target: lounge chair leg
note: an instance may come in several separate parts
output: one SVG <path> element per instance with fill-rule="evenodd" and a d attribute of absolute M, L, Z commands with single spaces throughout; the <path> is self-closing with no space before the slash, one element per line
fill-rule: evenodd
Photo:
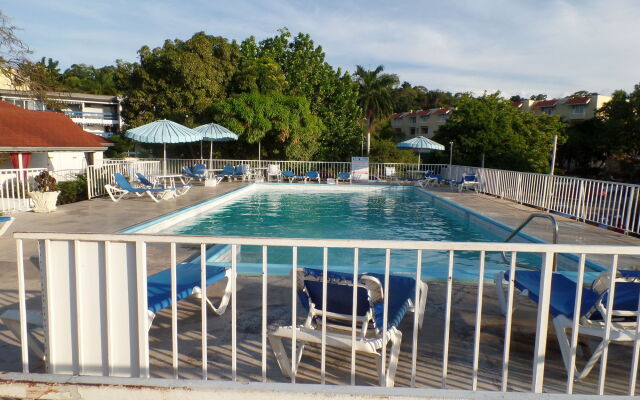
<path fill-rule="evenodd" d="M 229 303 L 230 298 L 231 294 L 231 280 L 227 274 L 227 282 L 224 293 L 218 306 L 218 307 L 214 306 L 212 302 L 210 301 L 208 297 L 205 300 L 212 311 L 218 315 L 224 314 Z M 192 293 L 193 296 L 197 298 L 201 298 L 202 294 L 202 290 L 198 287 L 194 287 Z"/>
<path fill-rule="evenodd" d="M 386 374 L 385 381 L 387 387 L 393 387 L 398 362 L 399 358 L 400 347 L 402 339 L 402 332 L 398 330 L 395 327 L 389 332 L 390 336 L 390 340 L 392 344 L 391 348 L 390 357 L 388 368 Z"/>
<path fill-rule="evenodd" d="M 426 305 L 428 290 L 428 286 L 426 282 L 421 281 L 419 287 L 420 293 L 419 298 L 420 304 L 418 305 L 419 309 L 415 311 L 419 312 L 418 317 L 419 328 L 422 329 Z"/>
<path fill-rule="evenodd" d="M 570 369 L 571 348 L 568 335 L 566 321 L 562 321 L 562 317 L 557 317 L 553 319 L 553 323 L 556 335 L 558 341 L 566 371 Z M 604 349 L 606 343 L 603 339 L 598 345 L 581 371 L 578 370 L 576 365 L 574 380 L 581 380 L 587 376 L 600 358 Z"/>
<path fill-rule="evenodd" d="M 281 337 L 269 334 L 268 339 L 276 357 L 277 362 L 282 373 L 286 377 L 292 377 L 292 366 L 287 354 L 284 348 Z"/>
<path fill-rule="evenodd" d="M 505 271 L 500 271 L 495 275 L 494 280 L 498 301 L 500 306 L 501 312 L 505 317 L 507 313 L 507 307 L 506 294 L 504 289 L 503 284 L 505 273 Z M 512 311 L 515 310 L 515 302 L 513 302 Z"/>

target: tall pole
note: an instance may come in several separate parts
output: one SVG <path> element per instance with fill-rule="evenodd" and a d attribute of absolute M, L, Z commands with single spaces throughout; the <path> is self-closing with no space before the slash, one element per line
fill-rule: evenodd
<path fill-rule="evenodd" d="M 166 147 L 166 143 L 163 143 L 163 175 L 167 175 L 167 168 Z"/>
<path fill-rule="evenodd" d="M 550 167 L 550 171 L 549 175 L 553 176 L 554 174 L 555 164 L 557 148 L 557 135 L 554 135 L 553 140 L 553 146 L 551 162 Z"/>
<path fill-rule="evenodd" d="M 367 118 L 367 156 L 369 156 L 370 152 L 371 137 L 370 130 L 370 118 Z"/>
<path fill-rule="evenodd" d="M 454 141 L 450 141 L 450 152 L 449 169 L 449 179 L 452 179 L 452 153 Z"/>

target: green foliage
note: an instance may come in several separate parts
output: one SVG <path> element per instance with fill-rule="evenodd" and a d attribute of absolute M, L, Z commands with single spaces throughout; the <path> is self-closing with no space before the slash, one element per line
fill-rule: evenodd
<path fill-rule="evenodd" d="M 277 35 L 257 43 L 254 37 L 249 37 L 240 46 L 243 56 L 241 70 L 250 68 L 257 63 L 267 64 L 267 60 L 272 60 L 280 66 L 280 70 L 284 76 L 287 84 L 267 85 L 278 89 L 283 94 L 291 96 L 302 96 L 309 101 L 311 112 L 320 118 L 324 127 L 321 131 L 318 140 L 319 146 L 317 158 L 327 160 L 345 160 L 356 152 L 359 146 L 360 130 L 358 123 L 360 116 L 360 111 L 357 103 L 358 89 L 349 74 L 338 69 L 333 69 L 325 60 L 325 54 L 321 46 L 316 46 L 308 34 L 299 33 L 295 38 L 285 29 L 281 29 Z M 272 72 L 267 82 L 274 81 L 281 82 L 276 73 Z M 257 89 L 264 93 L 270 92 L 257 83 Z M 252 88 L 250 84 L 246 89 Z"/>
<path fill-rule="evenodd" d="M 258 91 L 261 93 L 283 93 L 288 85 L 287 81 L 279 65 L 273 59 L 266 57 L 259 57 L 255 58 L 248 58 L 244 60 L 233 78 L 233 91 L 237 93 Z"/>
<path fill-rule="evenodd" d="M 252 92 L 239 95 L 215 104 L 211 111 L 214 119 L 239 135 L 239 140 L 234 147 L 245 154 L 250 153 L 252 147 L 257 153 L 257 146 L 250 146 L 262 142 L 262 155 L 273 159 L 312 160 L 319 147 L 318 138 L 324 127 L 321 120 L 311 113 L 309 101 L 303 97 L 288 96 L 276 93 L 268 94 L 262 94 L 258 92 Z"/>
<path fill-rule="evenodd" d="M 226 98 L 231 79 L 236 71 L 240 56 L 240 51 L 237 44 L 221 37 L 215 37 L 199 32 L 186 41 L 176 40 L 166 40 L 163 46 L 154 49 L 144 46 L 138 52 L 140 61 L 136 63 L 117 61 L 115 80 L 117 89 L 126 96 L 123 102 L 123 117 L 128 126 L 135 127 L 160 119 L 165 118 L 190 126 L 211 122 L 205 113 L 212 103 Z"/>
<path fill-rule="evenodd" d="M 74 64 L 61 75 L 60 80 L 62 84 L 69 91 L 93 94 L 116 95 L 117 91 L 114 79 L 116 72 L 116 66 L 105 66 L 101 68 L 97 68 L 84 64 Z"/>
<path fill-rule="evenodd" d="M 123 158 L 125 152 L 129 152 L 134 151 L 135 145 L 134 141 L 126 137 L 122 134 L 115 134 L 108 138 L 114 142 L 114 145 L 109 147 L 105 153 L 105 157 L 112 158 Z"/>
<path fill-rule="evenodd" d="M 412 86 L 409 82 L 404 82 L 401 86 L 393 90 L 393 112 L 403 112 L 412 110 L 427 109 L 442 107 L 449 107 L 455 105 L 455 96 L 451 93 L 438 90 L 429 90 L 423 86 Z"/>
<path fill-rule="evenodd" d="M 393 110 L 393 106 L 392 89 L 399 84 L 397 75 L 382 73 L 384 68 L 381 64 L 375 70 L 366 70 L 358 64 L 355 76 L 356 81 L 359 86 L 359 104 L 364 113 L 363 117 L 367 119 L 367 124 L 369 129 L 374 129 L 376 119 L 385 119 Z"/>
<path fill-rule="evenodd" d="M 87 198 L 87 183 L 86 176 L 81 174 L 77 176 L 74 180 L 62 182 L 59 183 L 58 186 L 61 192 L 58 198 L 58 205 L 66 204 L 86 200 Z"/>
<path fill-rule="evenodd" d="M 56 179 L 52 176 L 51 176 L 47 170 L 43 171 L 34 178 L 35 182 L 35 191 L 44 192 L 53 192 L 58 190 Z"/>
<path fill-rule="evenodd" d="M 497 93 L 476 98 L 470 95 L 462 95 L 457 102 L 457 108 L 452 114 L 446 124 L 440 128 L 434 140 L 441 143 L 454 142 L 454 163 L 465 165 L 479 165 L 483 152 L 485 156 L 485 165 L 489 167 L 532 172 L 548 172 L 550 154 L 552 150 L 552 137 L 558 134 L 559 142 L 563 144 L 565 124 L 556 116 L 521 111 L 511 106 L 510 102 L 500 97 Z"/>

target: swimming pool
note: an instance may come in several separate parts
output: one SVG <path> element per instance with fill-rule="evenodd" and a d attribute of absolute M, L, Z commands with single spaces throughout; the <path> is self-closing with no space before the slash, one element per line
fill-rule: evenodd
<path fill-rule="evenodd" d="M 255 184 L 224 196 L 127 230 L 127 232 L 151 232 L 165 234 L 258 237 L 355 239 L 478 242 L 483 241 L 496 242 L 504 240 L 511 229 L 496 222 L 471 212 L 418 188 L 399 186 Z M 447 276 L 449 253 L 440 251 L 424 251 L 422 259 L 422 270 L 424 279 L 442 279 Z M 454 280 L 476 281 L 478 277 L 479 253 L 457 251 L 454 260 Z M 292 252 L 290 247 L 269 247 L 267 255 L 269 274 L 282 274 L 291 272 Z M 243 246 L 239 252 L 238 272 L 246 274 L 259 273 L 262 267 L 262 250 L 257 246 Z M 395 250 L 390 253 L 393 273 L 415 274 L 417 258 L 416 251 Z M 384 272 L 385 250 L 360 249 L 359 271 Z M 352 272 L 354 255 L 352 249 L 329 249 L 328 264 L 331 270 Z M 298 253 L 298 266 L 322 267 L 322 248 L 299 248 Z M 492 279 L 496 272 L 508 267 L 499 253 L 487 252 L 484 279 Z M 541 262 L 539 255 L 519 255 L 518 261 L 538 267 Z M 518 237 L 519 241 L 540 241 L 523 234 Z M 218 255 L 212 255 L 208 261 L 215 264 Z"/>

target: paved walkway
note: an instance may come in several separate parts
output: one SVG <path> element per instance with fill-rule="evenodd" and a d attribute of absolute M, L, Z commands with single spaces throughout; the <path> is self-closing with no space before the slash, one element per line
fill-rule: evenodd
<path fill-rule="evenodd" d="M 50 214 L 20 213 L 9 234 L 0 239 L 0 313 L 5 308 L 15 308 L 17 301 L 15 263 L 15 242 L 9 235 L 15 231 L 100 232 L 110 233 L 238 188 L 244 183 L 224 183 L 215 188 L 194 187 L 186 196 L 156 204 L 147 197 L 133 198 L 114 203 L 108 197 L 61 206 L 57 212 Z M 472 340 L 475 323 L 476 285 L 456 284 L 454 288 L 448 384 L 449 388 L 469 389 L 473 349 Z M 238 282 L 238 316 L 238 376 L 241 381 L 260 381 L 261 318 L 260 304 L 254 300 L 261 294 L 260 280 L 255 277 L 239 277 Z M 437 388 L 441 386 L 445 300 L 445 285 L 430 282 L 426 317 L 428 322 L 419 337 L 417 386 Z M 499 390 L 505 319 L 499 314 L 493 285 L 485 285 L 479 380 L 479 389 Z M 528 391 L 530 386 L 531 358 L 535 328 L 534 304 L 525 300 L 515 316 L 511 348 L 509 390 Z M 511 202 L 469 192 L 459 193 L 436 187 L 434 193 L 513 227 L 519 225 L 534 210 Z M 199 348 L 200 312 L 196 301 L 184 301 L 179 303 L 180 359 L 181 377 L 200 379 Z M 209 379 L 230 379 L 230 312 L 220 317 L 209 315 Z M 560 226 L 560 243 L 612 244 L 624 246 L 640 244 L 640 240 L 557 216 Z M 170 311 L 164 310 L 158 314 L 150 333 L 152 376 L 165 377 L 171 376 L 171 345 Z M 290 281 L 284 277 L 269 277 L 269 327 L 290 323 Z M 625 393 L 630 362 L 630 347 L 614 345 L 609 356 L 610 363 L 607 376 L 607 393 Z M 566 380 L 554 334 L 550 327 L 545 391 L 562 392 Z M 21 364 L 18 343 L 0 324 L 0 370 L 18 370 Z M 411 318 L 406 318 L 401 326 L 404 336 L 397 380 L 397 386 L 408 386 L 410 377 L 411 331 Z M 332 351 L 327 362 L 327 383 L 348 384 L 349 363 Z M 309 347 L 300 369 L 299 382 L 318 382 L 319 356 L 317 349 Z M 36 268 L 26 261 L 28 308 L 38 309 L 40 305 L 39 278 Z M 376 380 L 370 370 L 371 360 L 359 358 L 357 384 L 376 385 Z M 546 220 L 534 223 L 525 231 L 547 241 L 551 239 Z M 268 346 L 268 380 L 285 382 L 276 365 L 271 350 Z M 149 272 L 153 273 L 167 263 L 150 246 L 149 251 Z M 576 385 L 576 392 L 594 392 L 597 380 L 597 370 L 586 381 Z M 26 243 L 25 256 L 37 253 L 33 243 Z M 32 357 L 32 366 L 42 371 L 42 364 Z M 221 289 L 214 285 L 209 291 L 215 293 Z"/>

